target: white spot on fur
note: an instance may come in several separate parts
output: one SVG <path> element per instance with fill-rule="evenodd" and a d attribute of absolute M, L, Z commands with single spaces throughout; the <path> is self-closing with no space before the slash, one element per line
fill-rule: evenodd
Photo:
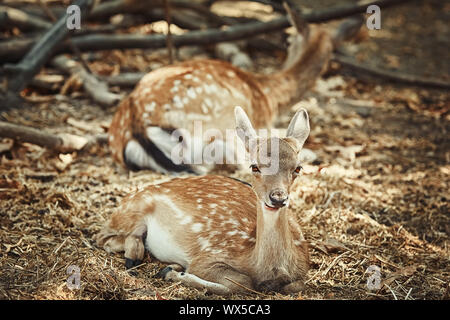
<path fill-rule="evenodd" d="M 192 217 L 190 216 L 185 216 L 180 222 L 181 225 L 186 225 L 191 223 L 192 221 Z"/>
<path fill-rule="evenodd" d="M 232 236 L 236 235 L 238 232 L 237 230 L 232 230 L 234 231 L 230 231 L 226 233 L 227 235 Z"/>
<path fill-rule="evenodd" d="M 197 95 L 194 89 L 193 88 L 189 88 L 186 92 L 187 96 L 192 99 L 194 99 L 198 96 Z"/>
<path fill-rule="evenodd" d="M 203 92 L 203 88 L 201 87 L 196 87 L 195 90 L 198 94 L 201 94 Z"/>
<path fill-rule="evenodd" d="M 208 240 L 204 238 L 199 238 L 198 241 L 201 250 L 205 250 L 206 248 L 210 246 L 210 244 Z"/>
<path fill-rule="evenodd" d="M 212 100 L 209 98 L 207 96 L 204 100 L 204 102 L 207 106 L 211 108 L 213 105 Z"/>
<path fill-rule="evenodd" d="M 149 112 L 149 113 L 153 112 L 156 106 L 156 104 L 154 101 L 150 103 L 145 105 L 145 111 Z"/>
<path fill-rule="evenodd" d="M 174 106 L 177 108 L 183 108 L 183 104 L 180 97 L 177 95 L 176 94 L 173 98 Z"/>
<path fill-rule="evenodd" d="M 192 232 L 197 232 L 195 233 L 201 232 L 203 228 L 203 224 L 199 223 L 196 223 L 192 225 L 191 228 Z"/>
<path fill-rule="evenodd" d="M 236 76 L 235 72 L 234 72 L 230 70 L 229 69 L 226 73 L 227 76 L 230 77 L 235 77 Z"/>

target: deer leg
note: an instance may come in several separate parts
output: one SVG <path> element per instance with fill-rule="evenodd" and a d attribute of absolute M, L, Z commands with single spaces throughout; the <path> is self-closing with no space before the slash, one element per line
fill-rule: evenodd
<path fill-rule="evenodd" d="M 209 268 L 202 268 L 202 272 L 199 272 L 198 275 L 192 273 L 175 271 L 169 266 L 157 274 L 167 280 L 179 281 L 186 285 L 194 287 L 198 289 L 207 289 L 208 292 L 221 295 L 226 295 L 237 292 L 246 292 L 246 288 L 252 289 L 252 282 L 251 278 L 225 265 L 220 264 Z M 197 268 L 194 269 L 190 267 L 194 273 Z"/>
<path fill-rule="evenodd" d="M 145 251 L 144 242 L 143 244 L 142 236 L 137 236 L 133 234 L 126 237 L 124 245 L 124 249 L 125 265 L 127 269 L 140 265 L 142 262 L 144 257 Z"/>
<path fill-rule="evenodd" d="M 174 271 L 171 267 L 167 267 L 161 271 L 160 274 L 163 278 L 163 279 L 168 280 L 177 281 L 189 286 L 199 289 L 207 289 L 209 292 L 222 295 L 226 295 L 231 293 L 231 290 L 226 286 L 222 284 L 210 281 L 205 280 L 193 274 L 185 272 Z"/>
<path fill-rule="evenodd" d="M 103 247 L 108 253 L 117 252 L 125 252 L 125 265 L 127 269 L 134 267 L 141 264 L 145 254 L 145 250 L 143 237 L 147 230 L 146 226 L 140 219 L 136 219 L 136 216 L 127 215 L 127 212 L 120 215 L 113 215 L 110 221 L 96 236 L 96 242 L 99 247 Z M 113 223 L 119 216 L 121 220 L 126 222 L 121 224 Z M 119 226 L 125 226 L 128 228 L 121 227 Z"/>

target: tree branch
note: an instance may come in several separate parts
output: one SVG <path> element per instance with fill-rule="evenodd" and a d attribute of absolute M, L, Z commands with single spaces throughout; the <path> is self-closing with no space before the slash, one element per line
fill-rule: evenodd
<path fill-rule="evenodd" d="M 51 56 L 55 48 L 65 37 L 69 31 L 66 27 L 66 22 L 67 14 L 49 29 L 47 33 L 37 41 L 33 47 L 23 59 L 16 65 L 11 65 L 5 66 L 6 71 L 10 73 L 11 76 L 8 80 L 8 90 L 12 92 L 19 92 L 27 86 L 36 73 L 38 73 L 44 64 Z M 85 12 L 91 4 L 91 0 L 79 0 L 75 2 L 80 8 L 82 12 Z"/>
<path fill-rule="evenodd" d="M 5 6 L 0 6 L 0 15 L 4 14 L 6 18 L 2 22 L 3 27 L 8 27 L 15 26 L 23 30 L 45 30 L 51 27 L 51 23 L 48 22 L 40 18 L 32 16 L 23 11 L 13 8 Z"/>
<path fill-rule="evenodd" d="M 70 152 L 82 150 L 88 143 L 89 139 L 79 136 L 67 134 L 61 134 L 57 135 L 43 132 L 42 130 L 1 121 L 0 122 L 0 137 L 5 138 L 9 138 L 19 142 L 27 142 L 60 152 Z"/>
<path fill-rule="evenodd" d="M 389 81 L 411 85 L 426 87 L 450 89 L 450 82 L 446 82 L 438 79 L 433 79 L 425 78 L 418 76 L 407 74 L 403 74 L 394 71 L 384 70 L 378 68 L 365 65 L 362 65 L 351 58 L 338 53 L 331 59 L 341 64 L 341 65 L 354 71 L 358 75 L 368 75 L 373 76 L 384 79 Z"/>
<path fill-rule="evenodd" d="M 93 75 L 87 72 L 80 63 L 77 62 L 62 55 L 52 58 L 51 64 L 57 68 L 65 72 L 76 76 L 80 78 L 84 89 L 91 98 L 98 103 L 103 106 L 110 106 L 114 105 L 121 100 L 122 96 L 120 95 L 109 92 L 108 87 L 104 82 L 99 80 Z"/>
<path fill-rule="evenodd" d="M 199 31 L 193 31 L 180 35 L 173 35 L 173 45 L 177 47 L 188 45 L 208 45 L 228 41 L 233 41 L 252 37 L 259 34 L 273 32 L 290 26 L 286 17 L 281 17 L 268 22 L 255 22 L 239 25 L 234 25 L 224 30 L 214 29 L 210 29 Z M 142 35 L 130 34 L 96 35 L 92 35 L 80 36 L 72 39 L 81 51 L 109 50 L 114 49 L 133 49 L 137 48 L 146 49 L 150 49 L 163 48 L 166 44 L 166 37 L 163 35 Z M 365 13 L 368 5 L 372 4 L 376 4 L 383 8 L 407 2 L 415 1 L 413 0 L 379 0 L 359 2 L 357 5 L 349 5 L 326 9 L 316 12 L 305 14 L 303 18 L 310 23 L 324 22 L 330 20 L 344 18 L 359 13 Z M 14 51 L 16 55 L 26 51 L 33 42 L 23 41 L 14 43 Z M 0 59 L 11 59 L 11 56 L 3 46 L 8 46 L 8 43 L 0 43 Z M 58 53 L 69 52 L 70 49 L 66 43 L 58 48 Z"/>

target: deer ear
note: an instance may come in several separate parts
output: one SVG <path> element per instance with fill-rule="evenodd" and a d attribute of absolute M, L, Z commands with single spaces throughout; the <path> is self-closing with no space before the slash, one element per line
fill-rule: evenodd
<path fill-rule="evenodd" d="M 239 137 L 244 143 L 247 151 L 250 151 L 251 142 L 257 140 L 257 135 L 246 113 L 240 106 L 236 106 L 235 109 L 236 131 Z"/>
<path fill-rule="evenodd" d="M 294 116 L 290 123 L 288 127 L 286 136 L 294 138 L 298 141 L 300 148 L 301 148 L 309 135 L 310 131 L 308 112 L 304 109 L 300 109 Z"/>
<path fill-rule="evenodd" d="M 295 27 L 297 33 L 302 35 L 307 39 L 309 35 L 309 26 L 305 19 L 302 17 L 302 13 L 300 8 L 296 6 L 290 5 L 288 3 L 284 1 L 283 5 L 287 13 L 287 17 L 291 25 Z"/>

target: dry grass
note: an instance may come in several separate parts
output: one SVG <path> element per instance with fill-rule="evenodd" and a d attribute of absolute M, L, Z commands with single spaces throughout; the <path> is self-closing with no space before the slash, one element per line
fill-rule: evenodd
<path fill-rule="evenodd" d="M 291 297 L 279 294 L 232 296 L 231 299 L 449 299 L 450 259 L 449 248 L 450 230 L 448 192 L 450 185 L 449 94 L 445 92 L 368 83 L 335 76 L 321 81 L 301 104 L 310 112 L 312 132 L 307 145 L 319 155 L 321 164 L 305 166 L 305 174 L 297 180 L 292 194 L 291 209 L 298 219 L 309 242 L 312 262 L 305 291 Z M 0 299 L 225 299 L 176 283 L 163 281 L 152 277 L 164 266 L 146 255 L 145 263 L 134 270 L 135 276 L 125 272 L 123 255 L 111 255 L 96 247 L 92 239 L 123 197 L 139 187 L 167 178 L 151 172 L 128 173 L 114 164 L 106 147 L 98 147 L 90 152 L 63 158 L 32 145 L 10 146 L 6 140 L 0 143 Z M 10 121 L 47 129 L 53 132 L 64 132 L 84 135 L 97 133 L 108 126 L 114 110 L 104 110 L 92 105 L 75 89 L 70 98 L 52 95 L 44 97 L 34 92 L 27 92 L 37 102 L 33 108 L 1 114 Z M 126 54 L 116 51 L 101 54 L 95 66 L 96 73 L 102 70 L 118 71 L 113 65 L 128 66 L 130 70 L 145 69 L 153 62 L 159 66 L 168 62 L 161 51 L 145 55 L 139 50 L 129 50 Z M 381 268 L 382 284 L 379 290 L 369 291 L 366 284 L 370 274 L 365 271 L 371 264 Z M 77 265 L 81 272 L 81 288 L 73 290 L 67 288 L 67 267 Z M 257 55 L 256 66 L 266 68 L 277 66 L 280 61 Z M 279 125 L 284 128 L 298 105 L 290 113 L 280 117 Z M 234 172 L 234 176 L 248 181 L 248 172 Z"/>
<path fill-rule="evenodd" d="M 400 105 L 381 101 L 370 107 L 371 116 L 364 118 L 323 96 L 313 93 L 305 100 L 311 115 L 312 132 L 308 147 L 314 148 L 322 161 L 321 165 L 305 165 L 305 173 L 294 185 L 292 207 L 311 245 L 312 264 L 306 290 L 298 296 L 284 296 L 279 294 L 238 296 L 232 298 L 315 299 L 331 298 L 346 299 L 437 299 L 448 298 L 449 266 L 449 232 L 448 197 L 450 167 L 447 134 L 450 125 L 446 119 L 437 120 L 413 113 Z M 75 155 L 64 170 L 58 157 L 35 146 L 23 145 L 4 153 L 0 164 L 1 198 L 0 217 L 1 258 L 0 297 L 8 299 L 201 299 L 222 298 L 175 283 L 168 283 L 152 277 L 163 265 L 146 257 L 146 263 L 135 270 L 136 277 L 126 273 L 121 255 L 110 255 L 95 246 L 92 239 L 123 196 L 141 186 L 167 178 L 152 172 L 127 173 L 112 162 L 106 147 L 98 148 L 90 153 Z M 97 127 L 110 119 L 110 113 L 85 104 L 81 100 L 70 106 L 41 105 L 29 110 L 7 114 L 18 122 L 31 122 L 39 126 L 44 123 L 53 130 L 82 134 L 79 129 L 60 123 L 61 117 L 66 114 Z M 370 265 L 380 266 L 384 286 L 378 291 L 369 291 L 365 285 L 369 276 L 366 271 Z M 66 287 L 67 269 L 72 264 L 81 269 L 81 289 L 71 291 Z M 397 90 L 387 86 L 382 88 L 387 98 Z M 235 172 L 234 176 L 248 180 L 248 172 Z M 285 116 L 281 121 L 284 126 L 289 117 Z"/>

